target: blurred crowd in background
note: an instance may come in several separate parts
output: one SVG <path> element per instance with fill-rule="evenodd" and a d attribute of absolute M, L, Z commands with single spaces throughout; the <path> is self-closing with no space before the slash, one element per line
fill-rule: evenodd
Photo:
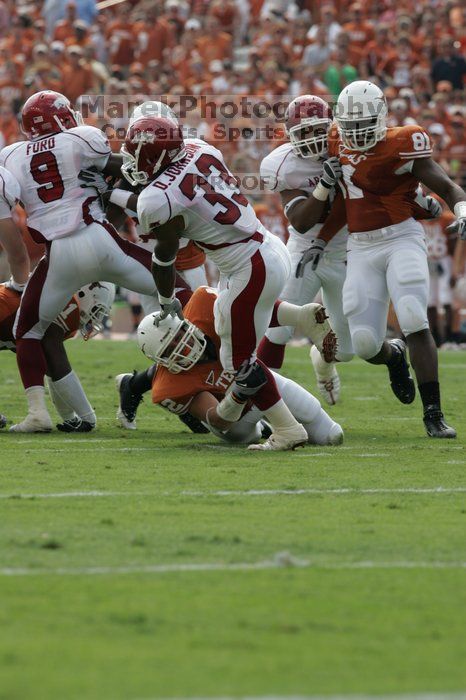
<path fill-rule="evenodd" d="M 430 132 L 436 159 L 459 185 L 466 186 L 466 99 L 466 5 L 460 0 L 338 0 L 328 3 L 317 0 L 169 0 L 43 0 L 0 0 L 0 146 L 22 139 L 17 116 L 26 97 L 39 90 L 50 89 L 65 93 L 75 105 L 82 109 L 88 95 L 127 96 L 132 99 L 159 99 L 161 95 L 175 100 L 183 95 L 210 96 L 220 104 L 231 96 L 250 95 L 259 100 L 288 100 L 300 94 L 314 93 L 332 102 L 347 83 L 363 77 L 383 87 L 389 106 L 391 126 L 419 123 Z M 258 175 L 260 161 L 284 136 L 272 115 L 273 139 L 263 131 L 268 119 L 260 119 L 260 126 L 239 111 L 233 119 L 223 120 L 237 129 L 235 138 L 221 137 L 222 115 L 208 113 L 200 106 L 181 115 L 186 133 L 217 143 L 234 173 Z M 277 198 L 252 188 L 250 195 L 264 224 L 275 233 L 286 239 L 286 224 Z M 91 114 L 88 122 L 103 127 L 109 122 L 107 115 Z M 451 265 L 449 287 L 455 286 L 452 277 L 461 271 Z M 115 149 L 120 149 L 117 134 L 108 133 Z M 127 125 L 123 117 L 115 127 Z"/>

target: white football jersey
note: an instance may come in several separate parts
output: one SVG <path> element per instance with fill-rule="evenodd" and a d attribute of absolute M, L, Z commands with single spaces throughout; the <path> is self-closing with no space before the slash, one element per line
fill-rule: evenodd
<path fill-rule="evenodd" d="M 317 160 L 310 158 L 303 158 L 294 153 L 291 143 L 285 143 L 275 149 L 262 160 L 260 168 L 261 179 L 266 187 L 271 191 L 280 192 L 287 190 L 301 190 L 311 195 L 322 175 L 322 160 Z M 317 236 L 323 224 L 318 223 L 311 227 L 306 233 L 302 234 L 295 230 L 290 224 L 288 228 L 291 237 L 302 242 L 304 249 L 308 247 L 309 240 Z M 347 226 L 341 229 L 327 245 L 326 252 L 345 250 L 348 234 Z"/>
<path fill-rule="evenodd" d="M 0 219 L 10 218 L 12 209 L 20 198 L 20 185 L 14 176 L 7 170 L 3 167 L 0 166 Z"/>
<path fill-rule="evenodd" d="M 0 163 L 14 175 L 20 184 L 21 194 L 20 198 L 26 212 L 28 227 L 40 233 L 47 241 L 69 235 L 93 220 L 102 221 L 104 217 L 97 192 L 88 188 L 81 188 L 78 176 L 80 170 L 94 166 L 101 170 L 106 164 L 111 152 L 107 138 L 99 129 L 91 126 L 78 126 L 66 131 L 29 141 L 18 142 L 4 148 L 0 153 Z"/>
<path fill-rule="evenodd" d="M 153 228 L 162 225 L 176 216 L 182 216 L 185 224 L 184 237 L 194 241 L 219 268 L 220 272 L 227 274 L 251 257 L 260 244 L 261 238 L 247 242 L 257 231 L 265 237 L 270 235 L 258 219 L 252 206 L 240 191 L 234 177 L 228 169 L 219 150 L 199 139 L 185 139 L 186 157 L 168 167 L 139 194 L 137 210 L 138 218 L 145 235 Z M 233 245 L 242 242 L 239 246 Z"/>

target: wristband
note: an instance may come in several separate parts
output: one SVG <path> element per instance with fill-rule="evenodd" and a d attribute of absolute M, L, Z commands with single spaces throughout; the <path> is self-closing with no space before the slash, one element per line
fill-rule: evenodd
<path fill-rule="evenodd" d="M 163 267 L 168 267 L 172 265 L 176 262 L 176 255 L 172 260 L 168 261 L 163 261 L 157 258 L 154 251 L 152 255 L 152 262 L 158 266 Z"/>
<path fill-rule="evenodd" d="M 108 201 L 123 209 L 126 208 L 130 198 L 133 193 L 117 188 L 112 190 Z"/>
<path fill-rule="evenodd" d="M 453 210 L 454 213 L 456 218 L 458 219 L 462 218 L 466 218 L 466 201 L 460 201 L 455 204 Z"/>
<path fill-rule="evenodd" d="M 327 188 L 324 184 L 323 186 L 322 181 L 319 181 L 319 182 L 313 191 L 312 194 L 313 197 L 320 201 L 325 201 L 328 199 L 330 192 L 330 188 Z"/>
<path fill-rule="evenodd" d="M 162 294 L 158 294 L 158 299 L 160 304 L 163 305 L 168 305 L 173 303 L 175 299 L 175 295 L 174 294 L 170 297 L 166 297 L 161 295 Z"/>
<path fill-rule="evenodd" d="M 221 401 L 216 408 L 218 416 L 224 420 L 230 422 L 237 422 L 241 416 L 246 402 L 242 402 L 237 400 L 232 392 L 229 392 Z"/>

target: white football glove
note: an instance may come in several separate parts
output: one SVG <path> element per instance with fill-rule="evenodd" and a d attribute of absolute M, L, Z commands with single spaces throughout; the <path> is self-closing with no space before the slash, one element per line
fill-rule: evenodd
<path fill-rule="evenodd" d="M 323 162 L 323 173 L 320 180 L 321 184 L 328 189 L 333 188 L 342 175 L 342 170 L 340 162 L 337 157 L 332 157 Z"/>
<path fill-rule="evenodd" d="M 428 196 L 424 195 L 421 187 L 419 186 L 416 192 L 415 202 L 421 207 L 429 214 L 431 219 L 439 218 L 443 211 L 442 205 L 440 203 L 437 199 L 429 195 Z"/>
<path fill-rule="evenodd" d="M 453 211 L 456 217 L 456 221 L 449 225 L 446 230 L 450 233 L 457 233 L 458 237 L 463 240 L 466 240 L 466 201 L 460 201 L 455 204 Z"/>
<path fill-rule="evenodd" d="M 174 296 L 171 300 L 163 303 L 160 303 L 161 307 L 161 311 L 154 315 L 154 325 L 158 327 L 160 321 L 170 316 L 177 316 L 180 320 L 184 319 L 181 302 Z"/>
<path fill-rule="evenodd" d="M 81 182 L 80 187 L 83 188 L 93 188 L 101 195 L 105 194 L 110 188 L 110 186 L 106 179 L 106 177 L 103 172 L 92 166 L 86 169 L 83 169 L 79 172 L 78 177 Z"/>
<path fill-rule="evenodd" d="M 327 244 L 323 239 L 317 238 L 311 241 L 311 246 L 303 254 L 297 266 L 295 273 L 296 278 L 300 278 L 304 276 L 305 268 L 308 263 L 312 263 L 311 267 L 314 272 L 318 265 L 323 252 Z"/>

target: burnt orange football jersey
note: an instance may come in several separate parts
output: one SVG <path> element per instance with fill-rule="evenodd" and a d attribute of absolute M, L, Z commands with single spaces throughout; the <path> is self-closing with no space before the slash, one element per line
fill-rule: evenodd
<path fill-rule="evenodd" d="M 415 193 L 419 183 L 410 171 L 413 160 L 432 156 L 432 149 L 428 133 L 421 127 L 414 124 L 400 127 L 388 128 L 385 139 L 376 144 L 372 150 L 364 151 L 350 150 L 344 146 L 335 130 L 329 138 L 329 153 L 333 156 L 338 156 L 342 165 L 343 176 L 339 183 L 344 195 L 349 232 L 361 232 L 374 230 L 402 222 L 413 215 Z"/>
<path fill-rule="evenodd" d="M 21 295 L 17 292 L 0 284 L 0 349 L 13 349 L 15 345 L 13 330 L 16 314 L 21 302 Z M 79 305 L 76 297 L 73 297 L 62 312 L 55 321 L 64 330 L 65 340 L 73 337 L 79 329 L 80 322 Z"/>
<path fill-rule="evenodd" d="M 179 249 L 176 259 L 176 269 L 182 271 L 196 268 L 204 264 L 206 260 L 206 255 L 193 241 L 189 240 L 186 246 Z"/>
<path fill-rule="evenodd" d="M 180 415 L 187 412 L 194 397 L 201 392 L 208 391 L 221 401 L 234 378 L 234 372 L 226 372 L 218 359 L 198 362 L 192 369 L 176 374 L 170 373 L 165 367 L 159 366 L 154 377 L 152 387 L 152 399 L 154 403 L 160 404 L 172 412 Z M 214 329 L 214 313 L 213 308 L 217 295 L 214 289 L 207 287 L 201 287 L 196 290 L 183 310 L 184 316 L 204 332 L 213 343 L 218 354 L 220 347 L 220 340 Z"/>

